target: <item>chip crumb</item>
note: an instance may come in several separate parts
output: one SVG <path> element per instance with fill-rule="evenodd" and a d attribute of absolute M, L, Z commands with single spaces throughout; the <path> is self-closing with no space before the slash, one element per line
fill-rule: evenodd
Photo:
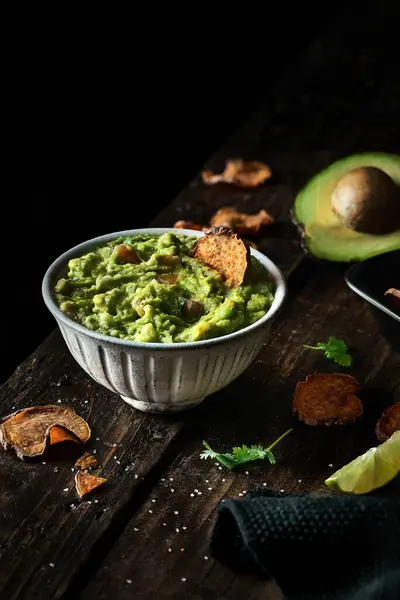
<path fill-rule="evenodd" d="M 75 477 L 75 481 L 76 491 L 79 497 L 82 499 L 100 487 L 104 486 L 107 482 L 107 478 L 98 477 L 81 470 L 76 473 Z"/>
<path fill-rule="evenodd" d="M 97 461 L 95 457 L 91 455 L 87 452 L 85 452 L 75 463 L 75 467 L 81 468 L 82 469 L 86 469 L 90 467 L 96 467 L 97 465 Z"/>

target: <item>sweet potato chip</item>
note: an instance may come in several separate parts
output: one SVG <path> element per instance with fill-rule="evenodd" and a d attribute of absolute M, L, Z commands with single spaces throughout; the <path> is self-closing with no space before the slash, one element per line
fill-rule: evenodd
<path fill-rule="evenodd" d="M 75 463 L 75 467 L 78 467 L 82 469 L 86 469 L 90 467 L 96 467 L 97 465 L 97 461 L 95 457 L 91 455 L 87 452 L 85 452 Z"/>
<path fill-rule="evenodd" d="M 61 426 L 55 425 L 50 428 L 49 433 L 49 445 L 52 446 L 64 442 L 68 441 L 72 441 L 76 443 L 81 443 L 81 441 L 78 437 L 68 430 Z"/>
<path fill-rule="evenodd" d="M 355 394 L 361 387 L 355 378 L 347 374 L 337 373 L 332 374 L 324 373 L 317 373 L 306 377 L 306 381 L 297 383 L 294 396 L 293 407 L 293 413 L 302 421 L 310 426 L 324 425 L 328 426 L 336 424 L 342 425 L 356 421 L 363 413 L 363 408 L 360 400 Z"/>
<path fill-rule="evenodd" d="M 389 288 L 385 293 L 384 295 L 389 297 L 391 299 L 393 306 L 397 308 L 398 309 L 400 309 L 400 290 L 399 290 L 395 288 Z"/>
<path fill-rule="evenodd" d="M 176 222 L 175 223 L 173 227 L 175 228 L 186 229 L 200 230 L 201 231 L 205 229 L 205 227 L 200 224 L 190 221 L 180 220 Z"/>
<path fill-rule="evenodd" d="M 379 441 L 383 442 L 390 438 L 394 432 L 400 430 L 400 402 L 398 402 L 386 408 L 378 421 L 375 429 L 376 435 Z"/>
<path fill-rule="evenodd" d="M 50 405 L 32 407 L 20 410 L 2 419 L 0 426 L 0 442 L 5 449 L 13 448 L 19 458 L 41 456 L 49 443 L 51 430 L 56 426 L 65 430 L 76 437 L 84 444 L 90 438 L 91 432 L 87 422 L 77 414 L 71 407 Z M 56 430 L 53 439 L 60 441 L 60 432 Z"/>
<path fill-rule="evenodd" d="M 209 170 L 204 170 L 202 173 L 203 182 L 209 185 L 221 182 L 232 184 L 242 187 L 255 187 L 262 184 L 271 177 L 272 173 L 269 166 L 259 161 L 245 161 L 241 159 L 226 160 L 225 168 L 222 174 L 216 174 Z"/>
<path fill-rule="evenodd" d="M 192 251 L 192 256 L 198 259 L 221 274 L 227 285 L 232 288 L 237 287 L 242 284 L 250 262 L 250 252 L 249 248 L 232 230 L 221 227 L 213 227 L 206 231 L 205 236 L 198 239 L 195 244 Z"/>
<path fill-rule="evenodd" d="M 85 471 L 80 470 L 76 473 L 75 478 L 75 483 L 76 489 L 78 496 L 82 499 L 86 497 L 100 487 L 107 483 L 107 479 L 90 474 Z"/>
<path fill-rule="evenodd" d="M 224 207 L 217 211 L 210 221 L 210 226 L 220 226 L 229 228 L 235 231 L 240 235 L 258 236 L 262 233 L 265 227 L 272 224 L 274 220 L 263 208 L 257 214 L 248 214 L 240 212 L 233 207 Z"/>

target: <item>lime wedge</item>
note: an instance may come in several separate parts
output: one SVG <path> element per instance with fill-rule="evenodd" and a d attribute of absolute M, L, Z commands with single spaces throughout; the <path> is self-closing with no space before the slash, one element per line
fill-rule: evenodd
<path fill-rule="evenodd" d="M 380 445 L 372 448 L 343 467 L 330 476 L 325 482 L 326 485 L 335 490 L 340 492 L 352 494 L 365 494 L 381 487 L 385 485 L 395 478 L 400 471 L 400 431 L 397 431 L 386 441 Z"/>

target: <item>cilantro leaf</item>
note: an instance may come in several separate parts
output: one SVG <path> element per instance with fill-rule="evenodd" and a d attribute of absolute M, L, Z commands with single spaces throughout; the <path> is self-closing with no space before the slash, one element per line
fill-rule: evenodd
<path fill-rule="evenodd" d="M 212 449 L 207 442 L 203 441 L 203 444 L 206 449 L 200 454 L 200 458 L 205 459 L 210 458 L 218 460 L 222 464 L 230 470 L 242 464 L 256 460 L 262 460 L 267 459 L 271 464 L 275 464 L 276 460 L 271 450 L 279 442 L 289 433 L 294 429 L 289 429 L 267 448 L 258 445 L 235 447 L 232 449 L 232 453 L 220 453 L 213 450 Z"/>
<path fill-rule="evenodd" d="M 319 350 L 323 351 L 326 357 L 333 360 L 338 364 L 343 367 L 347 367 L 351 365 L 353 360 L 352 356 L 348 352 L 347 346 L 343 340 L 330 336 L 327 342 L 320 342 L 315 346 L 305 345 L 304 343 L 303 347 L 313 350 Z"/>

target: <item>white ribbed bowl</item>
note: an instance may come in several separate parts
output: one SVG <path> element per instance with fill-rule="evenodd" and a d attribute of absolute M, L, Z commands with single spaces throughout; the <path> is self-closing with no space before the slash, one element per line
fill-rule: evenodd
<path fill-rule="evenodd" d="M 159 343 L 148 343 L 119 339 L 92 331 L 75 322 L 59 309 L 53 298 L 53 287 L 56 280 L 65 270 L 70 259 L 81 255 L 120 236 L 141 234 L 160 235 L 171 231 L 197 237 L 204 235 L 201 231 L 165 228 L 147 228 L 122 231 L 97 237 L 82 243 L 67 251 L 54 261 L 45 274 L 42 285 L 42 293 L 45 304 L 55 318 L 71 354 L 82 368 L 96 381 L 119 395 L 128 403 L 139 410 L 156 413 L 174 412 L 193 407 L 201 402 L 207 396 L 226 386 L 244 372 L 259 352 L 267 331 L 282 305 L 286 296 L 286 285 L 282 273 L 270 259 L 251 247 L 251 253 L 265 266 L 276 286 L 273 303 L 266 315 L 251 325 L 234 333 L 204 341 L 165 344 Z"/>

